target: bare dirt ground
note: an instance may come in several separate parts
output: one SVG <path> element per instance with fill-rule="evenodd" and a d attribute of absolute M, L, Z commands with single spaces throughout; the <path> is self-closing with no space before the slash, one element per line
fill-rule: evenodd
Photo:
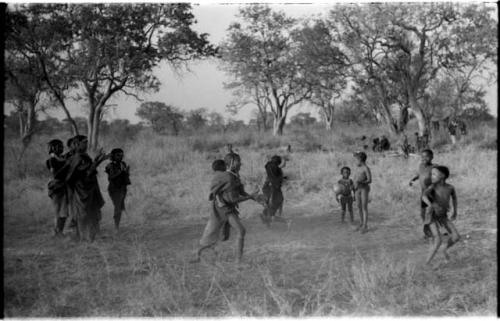
<path fill-rule="evenodd" d="M 341 224 L 338 210 L 318 216 L 307 216 L 291 208 L 284 214 L 293 219 L 289 230 L 285 224 L 276 223 L 267 229 L 256 216 L 244 218 L 243 222 L 247 229 L 244 262 L 239 265 L 234 264 L 234 236 L 217 246 L 218 256 L 207 250 L 204 261 L 198 264 L 189 264 L 206 222 L 149 222 L 143 225 L 132 226 L 125 215 L 123 227 L 119 235 L 115 235 L 111 226 L 111 217 L 104 215 L 100 237 L 92 244 L 76 243 L 68 237 L 59 240 L 48 235 L 49 225 L 35 226 L 7 216 L 4 233 L 4 311 L 7 316 L 60 316 L 69 317 L 92 316 L 155 316 L 178 315 L 191 316 L 248 315 L 259 316 L 282 315 L 463 315 L 492 314 L 496 306 L 496 227 L 491 225 L 491 220 L 464 223 L 459 219 L 456 224 L 463 240 L 450 252 L 451 260 L 447 263 L 439 252 L 432 267 L 423 266 L 429 245 L 422 237 L 421 227 L 412 222 L 395 224 L 394 213 L 387 213 L 375 207 L 370 212 L 368 233 L 362 234 L 354 231 L 348 223 Z"/>

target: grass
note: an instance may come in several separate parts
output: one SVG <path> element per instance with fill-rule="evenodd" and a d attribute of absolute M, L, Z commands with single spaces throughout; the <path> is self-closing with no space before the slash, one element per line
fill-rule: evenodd
<path fill-rule="evenodd" d="M 141 132 L 135 140 L 117 143 L 115 138 L 103 138 L 104 148 L 124 147 L 126 160 L 132 167 L 132 180 L 123 221 L 123 230 L 118 236 L 112 233 L 112 206 L 106 191 L 106 179 L 100 168 L 100 186 L 106 200 L 100 237 L 93 244 L 80 244 L 68 239 L 53 239 L 50 235 L 52 211 L 46 190 L 48 176 L 43 166 L 47 137 L 38 137 L 20 162 L 14 162 L 16 147 L 13 141 L 6 141 L 5 166 L 4 197 L 4 312 L 7 317 L 190 316 L 271 316 L 454 315 L 494 315 L 496 310 L 497 267 L 496 262 L 496 150 L 485 148 L 483 144 L 497 138 L 493 127 L 481 134 L 475 129 L 452 150 L 446 144 L 436 150 L 434 162 L 449 165 L 451 172 L 449 182 L 456 187 L 459 199 L 458 229 L 464 239 L 451 251 L 452 261 L 446 263 L 440 254 L 436 257 L 433 268 L 423 267 L 423 262 L 429 246 L 422 240 L 418 204 L 418 187 L 409 187 L 408 182 L 418 165 L 419 159 L 411 156 L 408 160 L 368 152 L 368 159 L 373 175 L 368 233 L 362 236 L 339 223 L 340 213 L 331 193 L 332 184 L 339 178 L 340 167 L 347 165 L 355 170 L 351 151 L 360 147 L 360 128 L 336 127 L 332 135 L 316 131 L 295 130 L 278 139 L 247 131 L 228 136 L 218 134 L 187 137 L 159 137 L 149 132 Z M 285 226 L 264 227 L 256 217 L 262 208 L 252 203 L 242 203 L 241 214 L 247 233 L 245 261 L 241 266 L 234 265 L 234 237 L 218 246 L 219 257 L 207 252 L 205 264 L 189 264 L 210 210 L 207 199 L 207 185 L 212 175 L 211 160 L 223 155 L 223 146 L 229 141 L 243 157 L 242 176 L 248 191 L 260 187 L 264 177 L 263 165 L 268 156 L 279 152 L 279 147 L 292 144 L 291 160 L 284 171 L 291 178 L 284 188 L 286 200 L 284 214 L 294 220 L 289 231 Z M 368 135 L 383 134 L 373 129 L 364 130 Z"/>

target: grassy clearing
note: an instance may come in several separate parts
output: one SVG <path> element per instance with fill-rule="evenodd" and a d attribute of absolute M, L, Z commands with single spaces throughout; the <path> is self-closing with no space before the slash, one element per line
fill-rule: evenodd
<path fill-rule="evenodd" d="M 361 147 L 358 128 L 337 128 L 331 136 L 297 131 L 281 138 L 269 138 L 252 132 L 230 137 L 219 135 L 182 138 L 158 137 L 144 131 L 135 141 L 121 142 L 132 169 L 132 180 L 122 234 L 113 236 L 111 202 L 106 193 L 106 177 L 101 173 L 99 177 L 106 204 L 103 210 L 103 223 L 101 237 L 94 244 L 77 244 L 70 240 L 51 239 L 49 231 L 52 223 L 51 205 L 46 193 L 47 174 L 44 167 L 46 137 L 39 137 L 21 162 L 13 162 L 15 146 L 6 140 L 4 195 L 4 312 L 8 317 L 109 316 L 256 316 L 387 315 L 493 315 L 496 310 L 496 203 L 497 151 L 483 147 L 496 138 L 495 128 L 489 128 L 482 134 L 475 130 L 460 145 L 452 150 L 446 146 L 436 151 L 435 163 L 449 165 L 451 172 L 450 183 L 455 185 L 459 198 L 458 228 L 464 239 L 451 251 L 452 259 L 448 264 L 438 255 L 433 269 L 421 266 L 429 246 L 421 238 L 417 187 L 409 187 L 408 182 L 418 165 L 419 158 L 404 159 L 369 153 L 368 163 L 373 173 L 369 226 L 371 231 L 362 237 L 340 222 L 338 207 L 331 194 L 331 186 L 339 177 L 340 168 L 345 165 L 353 166 L 352 151 Z M 285 215 L 294 218 L 291 229 L 278 225 L 266 230 L 255 216 L 261 209 L 253 203 L 244 203 L 241 210 L 248 237 L 245 252 L 246 262 L 240 266 L 233 265 L 233 237 L 218 247 L 219 257 L 207 252 L 207 263 L 188 265 L 210 209 L 206 198 L 207 185 L 211 177 L 211 159 L 223 155 L 223 145 L 231 142 L 243 158 L 242 175 L 248 191 L 261 186 L 266 158 L 290 142 L 295 149 L 284 171 L 291 178 L 285 187 Z M 116 140 L 106 138 L 103 144 L 106 148 L 117 147 Z M 310 146 L 325 145 L 330 152 L 320 152 Z"/>

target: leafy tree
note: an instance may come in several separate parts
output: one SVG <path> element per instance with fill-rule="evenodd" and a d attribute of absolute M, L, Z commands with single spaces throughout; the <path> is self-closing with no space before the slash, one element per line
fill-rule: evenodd
<path fill-rule="evenodd" d="M 302 75 L 296 59 L 296 47 L 291 36 L 297 23 L 295 19 L 287 17 L 281 12 L 273 12 L 268 6 L 258 5 L 251 5 L 240 9 L 239 14 L 240 21 L 231 24 L 228 30 L 228 35 L 221 48 L 224 71 L 233 76 L 232 89 L 237 87 L 244 88 L 241 92 L 248 100 L 252 99 L 262 101 L 261 107 L 265 106 L 273 113 L 274 119 L 273 135 L 282 135 L 289 109 L 305 100 L 310 94 L 311 90 L 301 80 Z"/>
<path fill-rule="evenodd" d="M 331 130 L 332 128 L 336 103 L 346 88 L 347 87 L 349 60 L 339 47 L 340 41 L 334 25 L 330 25 L 325 21 L 319 19 L 311 22 L 306 22 L 302 28 L 295 35 L 299 46 L 298 61 L 304 72 L 303 81 L 313 90 L 308 100 L 315 105 L 318 106 L 327 130 Z"/>
<path fill-rule="evenodd" d="M 182 121 L 184 117 L 182 113 L 178 108 L 171 106 L 165 104 L 160 102 L 145 102 L 140 105 L 136 112 L 136 115 L 150 124 L 153 129 L 156 133 L 164 134 L 169 132 L 177 136 L 178 135 L 182 125 Z"/>
<path fill-rule="evenodd" d="M 37 121 L 37 115 L 49 106 L 45 100 L 44 94 L 47 89 L 43 79 L 43 73 L 35 57 L 23 55 L 22 47 L 11 37 L 6 37 L 5 66 L 4 72 L 5 86 L 5 101 L 13 105 L 15 109 L 14 115 L 18 117 L 18 132 L 24 148 L 28 146 L 36 129 Z M 7 35 L 12 34 L 7 30 Z"/>
<path fill-rule="evenodd" d="M 190 28 L 195 21 L 189 4 L 181 4 L 134 4 L 128 5 L 96 4 L 23 5 L 17 10 L 16 14 L 22 16 L 27 23 L 23 31 L 16 34 L 23 43 L 22 36 L 28 34 L 29 43 L 25 46 L 28 53 L 37 55 L 42 65 L 46 67 L 46 82 L 54 83 L 53 79 L 70 79 L 62 83 L 74 85 L 71 98 L 84 101 L 88 112 L 88 128 L 89 144 L 91 148 L 97 148 L 100 121 L 110 98 L 119 93 L 136 97 L 138 91 L 158 90 L 159 82 L 152 69 L 162 61 L 166 61 L 176 68 L 180 68 L 189 60 L 214 55 L 216 50 L 206 41 L 207 34 L 199 34 Z M 41 51 L 37 44 L 35 31 L 40 32 L 45 40 Z M 59 88 L 52 92 L 57 96 Z M 49 49 L 56 45 L 56 50 Z M 61 96 L 60 101 L 66 100 Z"/>
<path fill-rule="evenodd" d="M 192 130 L 196 131 L 206 126 L 207 122 L 207 113 L 205 108 L 198 108 L 200 109 L 193 110 L 187 113 L 185 117 L 185 122 L 186 126 Z"/>
<path fill-rule="evenodd" d="M 492 63 L 496 63 L 492 49 L 496 47 L 496 23 L 491 16 L 491 9 L 482 5 L 466 6 L 459 4 L 438 3 L 440 4 L 383 4 L 342 7 L 330 13 L 330 19 L 340 24 L 342 42 L 349 51 L 349 55 L 357 65 L 354 72 L 356 81 L 362 92 L 369 94 L 366 100 L 376 102 L 389 120 L 389 106 L 398 102 L 403 109 L 408 108 L 416 117 L 419 127 L 419 134 L 423 135 L 428 132 L 429 117 L 424 106 L 424 92 L 442 71 L 468 68 L 476 63 L 478 57 L 483 57 Z M 483 37 L 472 36 L 475 26 L 480 26 L 482 33 L 494 46 L 483 46 Z"/>

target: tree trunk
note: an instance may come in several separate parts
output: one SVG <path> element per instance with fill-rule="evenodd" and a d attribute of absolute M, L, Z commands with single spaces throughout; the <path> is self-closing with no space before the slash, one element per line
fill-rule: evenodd
<path fill-rule="evenodd" d="M 325 123 L 325 126 L 326 130 L 331 131 L 333 128 L 333 122 L 334 116 L 333 118 L 334 111 L 334 107 L 332 104 L 328 104 L 328 105 L 323 107 L 322 109 Z"/>
<path fill-rule="evenodd" d="M 412 113 L 414 114 L 417 120 L 418 127 L 419 131 L 419 136 L 423 137 L 424 135 L 428 134 L 428 131 L 426 118 L 424 112 L 418 102 L 415 95 L 414 91 L 410 90 L 408 90 L 409 102 Z"/>
<path fill-rule="evenodd" d="M 273 130 L 273 135 L 276 136 L 282 136 L 283 134 L 283 130 L 285 123 L 285 117 L 281 117 L 279 118 L 275 118 Z"/>
<path fill-rule="evenodd" d="M 89 115 L 87 120 L 88 130 L 87 128 L 88 149 L 89 151 L 94 152 L 96 149 L 96 125 L 98 122 L 98 118 L 97 106 L 95 106 L 91 103 L 89 103 Z"/>
<path fill-rule="evenodd" d="M 267 127 L 267 111 L 263 112 L 265 113 L 261 113 L 262 124 L 262 128 L 263 132 L 266 132 L 268 128 Z M 259 129 L 260 131 L 260 128 Z"/>
<path fill-rule="evenodd" d="M 274 113 L 273 134 L 275 136 L 282 136 L 283 134 L 283 129 L 285 124 L 287 113 L 287 111 L 282 104 L 277 104 L 276 109 L 276 113 Z"/>
<path fill-rule="evenodd" d="M 398 126 L 398 132 L 400 133 L 405 131 L 409 119 L 408 110 L 408 106 L 402 106 L 400 109 L 399 113 Z"/>
<path fill-rule="evenodd" d="M 88 126 L 88 138 L 89 146 L 88 144 L 89 151 L 94 152 L 97 150 L 98 146 L 99 129 L 100 119 L 101 109 L 98 107 L 94 107 L 93 112 L 89 113 Z"/>

